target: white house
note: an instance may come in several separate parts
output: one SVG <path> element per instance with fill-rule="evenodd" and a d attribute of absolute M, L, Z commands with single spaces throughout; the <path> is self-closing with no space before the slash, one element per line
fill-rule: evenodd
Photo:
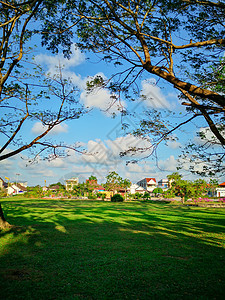
<path fill-rule="evenodd" d="M 146 192 L 151 192 L 157 187 L 157 183 L 155 178 L 146 178 L 142 179 L 143 180 L 137 182 L 137 186 L 138 185 L 146 190 L 148 191 Z"/>
<path fill-rule="evenodd" d="M 136 184 L 132 184 L 128 189 L 128 193 L 133 194 L 137 193 L 144 194 L 146 191 L 144 188 Z"/>
<path fill-rule="evenodd" d="M 214 191 L 210 190 L 209 189 L 208 195 L 214 197 L 225 197 L 225 182 L 220 184 L 219 185 Z"/>
<path fill-rule="evenodd" d="M 7 189 L 7 194 L 10 195 L 14 195 L 26 192 L 28 190 L 25 187 L 19 184 L 14 184 L 10 185 Z"/>
<path fill-rule="evenodd" d="M 72 191 L 74 186 L 78 185 L 79 181 L 79 179 L 74 177 L 73 178 L 66 180 L 66 190 L 68 191 Z"/>
<path fill-rule="evenodd" d="M 164 190 L 168 189 L 169 187 L 169 180 L 167 179 L 162 179 L 158 181 L 158 187 L 163 189 Z"/>
<path fill-rule="evenodd" d="M 220 186 L 217 188 L 216 189 L 216 197 L 225 197 L 225 182 L 218 185 Z"/>

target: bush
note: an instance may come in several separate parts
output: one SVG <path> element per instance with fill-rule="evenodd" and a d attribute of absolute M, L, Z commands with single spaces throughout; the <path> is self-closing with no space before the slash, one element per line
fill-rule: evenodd
<path fill-rule="evenodd" d="M 111 202 L 122 202 L 125 200 L 123 198 L 120 194 L 116 194 L 111 197 Z"/>

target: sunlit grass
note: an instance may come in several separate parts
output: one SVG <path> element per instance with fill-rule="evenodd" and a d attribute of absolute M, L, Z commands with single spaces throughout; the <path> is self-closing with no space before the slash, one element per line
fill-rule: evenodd
<path fill-rule="evenodd" d="M 174 206 L 169 204 L 132 202 L 126 203 L 116 203 L 96 201 L 58 200 L 41 200 L 17 198 L 2 199 L 2 204 L 8 221 L 16 226 L 0 234 L 0 270 L 1 280 L 0 287 L 4 299 L 155 299 L 177 299 L 181 298 L 192 299 L 222 299 L 224 295 L 225 229 L 225 210 L 221 209 Z"/>

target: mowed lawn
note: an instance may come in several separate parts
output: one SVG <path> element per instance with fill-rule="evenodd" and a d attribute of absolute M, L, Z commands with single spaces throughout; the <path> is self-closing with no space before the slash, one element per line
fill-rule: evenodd
<path fill-rule="evenodd" d="M 12 299 L 111 299 L 225 299 L 225 209 L 210 208 L 185 207 L 169 204 L 140 202 L 116 203 L 97 201 L 59 200 L 43 200 L 11 198 L 1 200 L 8 221 L 16 226 L 6 231 L 0 232 L 0 298 L 5 300 Z"/>

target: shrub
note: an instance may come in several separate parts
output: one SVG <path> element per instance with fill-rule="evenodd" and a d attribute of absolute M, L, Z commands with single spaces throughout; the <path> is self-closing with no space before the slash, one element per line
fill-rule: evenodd
<path fill-rule="evenodd" d="M 112 202 L 122 202 L 125 200 L 123 198 L 120 194 L 116 194 L 112 196 L 111 199 Z"/>
<path fill-rule="evenodd" d="M 144 200 L 151 200 L 151 198 L 149 194 L 150 193 L 144 192 L 146 193 L 142 196 Z"/>

